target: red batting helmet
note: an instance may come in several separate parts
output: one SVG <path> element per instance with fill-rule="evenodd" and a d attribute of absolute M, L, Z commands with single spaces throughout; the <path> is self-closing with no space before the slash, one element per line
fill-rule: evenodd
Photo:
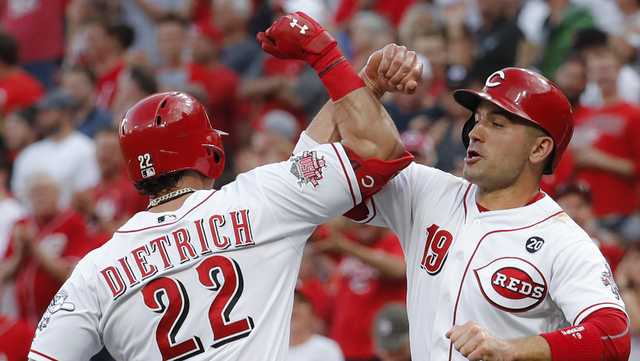
<path fill-rule="evenodd" d="M 453 95 L 456 101 L 474 113 L 481 100 L 486 100 L 507 111 L 536 125 L 548 134 L 554 140 L 554 150 L 551 157 L 544 170 L 544 174 L 552 174 L 573 135 L 573 113 L 569 101 L 556 85 L 541 75 L 525 69 L 510 67 L 495 72 L 487 78 L 485 85 L 481 91 L 466 89 L 456 90 Z M 469 143 L 469 134 L 475 123 L 473 114 L 463 128 L 463 142 L 466 148 Z"/>
<path fill-rule="evenodd" d="M 179 92 L 156 93 L 141 100 L 128 110 L 121 122 L 119 130 L 120 145 L 126 162 L 129 175 L 133 182 L 137 182 L 157 176 L 183 170 L 194 170 L 209 178 L 218 178 L 224 167 L 224 154 L 221 135 L 225 133 L 215 129 L 202 104 L 190 95 Z"/>

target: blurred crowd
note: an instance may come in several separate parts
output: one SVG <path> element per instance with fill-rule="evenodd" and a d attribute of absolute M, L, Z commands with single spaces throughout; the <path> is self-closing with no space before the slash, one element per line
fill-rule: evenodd
<path fill-rule="evenodd" d="M 460 133 L 469 114 L 452 100 L 451 91 L 461 87 L 480 88 L 487 76 L 506 65 L 536 69 L 557 83 L 570 99 L 575 111 L 575 135 L 555 174 L 544 179 L 544 189 L 591 235 L 609 262 L 632 321 L 633 344 L 631 360 L 640 359 L 640 0 L 54 0 L 0 0 L 0 360 L 23 360 L 41 314 L 78 259 L 107 240 L 124 221 L 147 205 L 128 180 L 119 150 L 117 127 L 127 108 L 153 92 L 175 90 L 189 92 L 207 105 L 216 127 L 229 133 L 224 140 L 229 165 L 216 187 L 233 180 L 236 175 L 260 165 L 288 159 L 300 133 L 329 98 L 314 72 L 299 62 L 278 60 L 260 51 L 254 34 L 268 27 L 277 16 L 302 9 L 329 29 L 356 68 L 362 68 L 372 52 L 393 41 L 416 51 L 424 64 L 423 81 L 414 95 L 390 94 L 381 99 L 418 162 L 460 175 L 465 152 Z M 390 231 L 337 219 L 319 228 L 307 246 L 294 303 L 290 360 L 409 361 L 405 297 L 405 267 L 398 239 Z"/>

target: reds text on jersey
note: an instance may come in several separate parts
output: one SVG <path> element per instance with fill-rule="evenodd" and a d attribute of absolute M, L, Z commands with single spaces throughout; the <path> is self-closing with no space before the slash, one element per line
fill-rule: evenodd
<path fill-rule="evenodd" d="M 293 294 L 305 241 L 317 225 L 346 211 L 362 200 L 358 181 L 341 144 L 327 144 L 294 156 L 288 161 L 261 167 L 239 176 L 236 181 L 217 191 L 199 191 L 188 197 L 180 209 L 164 213 L 139 212 L 115 233 L 110 241 L 81 260 L 68 280 L 53 299 L 39 324 L 29 357 L 35 360 L 78 360 L 97 353 L 104 345 L 117 360 L 284 360 L 287 354 Z"/>
<path fill-rule="evenodd" d="M 406 259 L 408 288 L 407 300 L 412 358 L 421 361 L 466 360 L 444 335 L 452 326 L 474 321 L 498 337 L 507 339 L 536 335 L 579 323 L 591 313 L 606 306 L 624 310 L 624 305 L 607 263 L 590 237 L 547 195 L 532 204 L 514 209 L 480 212 L 475 201 L 476 187 L 465 180 L 433 168 L 412 163 L 366 203 L 367 209 L 355 213 L 366 215 L 361 221 L 388 227 L 399 235 Z M 300 151 L 314 145 L 314 141 L 303 133 L 295 151 Z"/>

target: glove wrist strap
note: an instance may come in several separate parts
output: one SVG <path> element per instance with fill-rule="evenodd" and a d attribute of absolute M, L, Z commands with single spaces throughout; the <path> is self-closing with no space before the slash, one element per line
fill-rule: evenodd
<path fill-rule="evenodd" d="M 333 101 L 337 101 L 346 95 L 355 90 L 365 86 L 365 84 L 355 71 L 349 62 L 345 58 L 336 46 L 327 52 L 311 64 L 323 83 Z"/>

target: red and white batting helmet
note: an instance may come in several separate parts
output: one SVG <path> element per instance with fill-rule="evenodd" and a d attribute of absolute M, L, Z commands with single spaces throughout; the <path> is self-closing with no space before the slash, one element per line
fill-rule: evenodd
<path fill-rule="evenodd" d="M 574 127 L 573 118 L 573 112 L 569 101 L 556 85 L 541 75 L 522 68 L 509 67 L 495 72 L 488 77 L 482 90 L 478 91 L 467 89 L 456 90 L 453 95 L 456 101 L 474 113 L 481 100 L 486 100 L 514 115 L 533 123 L 547 133 L 554 140 L 554 151 L 544 170 L 544 174 L 551 174 L 559 162 L 571 139 Z M 469 134 L 475 123 L 473 114 L 465 124 L 462 135 L 465 148 L 469 143 Z"/>
<path fill-rule="evenodd" d="M 215 129 L 202 104 L 192 96 L 179 92 L 167 92 L 152 95 L 139 101 L 127 111 L 120 124 L 119 133 L 120 144 L 131 180 L 135 182 L 182 170 L 194 170 L 209 178 L 218 178 L 224 169 L 224 153 L 221 136 L 225 133 Z"/>

